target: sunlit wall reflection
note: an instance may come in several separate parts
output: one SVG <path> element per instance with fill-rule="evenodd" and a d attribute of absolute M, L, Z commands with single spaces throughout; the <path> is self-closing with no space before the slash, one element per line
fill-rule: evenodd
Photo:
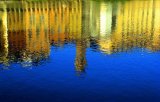
<path fill-rule="evenodd" d="M 135 47 L 147 49 L 151 51 L 160 51 L 160 0 L 131 1 L 119 2 L 107 2 L 103 1 L 99 2 L 95 1 L 86 1 L 78 0 L 67 2 L 59 0 L 61 1 L 35 2 L 29 2 L 13 3 L 1 2 L 0 5 L 0 52 L 0 63 L 5 63 L 17 61 L 24 62 L 28 62 L 31 67 L 33 62 L 38 62 L 49 57 L 50 53 L 50 46 L 55 46 L 60 47 L 64 46 L 69 43 L 76 44 L 76 56 L 74 65 L 77 71 L 84 71 L 87 64 L 86 51 L 87 48 L 91 48 L 102 52 L 106 54 L 111 54 L 119 52 L 128 51 Z"/>

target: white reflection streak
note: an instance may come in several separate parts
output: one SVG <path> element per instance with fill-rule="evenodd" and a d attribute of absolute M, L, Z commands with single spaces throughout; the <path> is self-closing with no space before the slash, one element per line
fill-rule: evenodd
<path fill-rule="evenodd" d="M 102 37 L 108 35 L 112 34 L 111 33 L 112 18 L 112 13 L 111 4 L 106 5 L 103 3 L 101 4 L 100 13 L 100 34 Z"/>

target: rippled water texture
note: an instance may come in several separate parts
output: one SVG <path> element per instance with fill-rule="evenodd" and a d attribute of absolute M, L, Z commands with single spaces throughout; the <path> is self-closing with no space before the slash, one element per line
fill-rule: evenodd
<path fill-rule="evenodd" d="M 0 1 L 0 102 L 160 102 L 160 43 L 160 0 L 134 0 L 126 1 L 124 0 L 108 2 L 104 0 L 53 0 L 55 1 L 31 2 L 25 1 L 21 2 L 15 1 Z"/>

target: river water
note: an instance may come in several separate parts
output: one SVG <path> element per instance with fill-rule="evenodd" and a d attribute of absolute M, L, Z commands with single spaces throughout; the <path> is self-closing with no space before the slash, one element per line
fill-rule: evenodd
<path fill-rule="evenodd" d="M 0 102 L 160 102 L 160 43 L 160 0 L 138 0 L 110 2 L 103 0 L 56 0 L 54 1 L 41 1 L 37 2 L 19 1 L 0 1 Z"/>

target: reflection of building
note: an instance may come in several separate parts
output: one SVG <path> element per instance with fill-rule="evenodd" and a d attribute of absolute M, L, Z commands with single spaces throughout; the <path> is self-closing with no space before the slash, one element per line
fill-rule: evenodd
<path fill-rule="evenodd" d="M 90 15 L 87 16 L 90 16 L 90 20 L 87 21 L 90 21 L 90 31 L 91 31 L 90 35 L 92 38 L 91 47 L 94 48 L 95 46 L 95 43 L 92 42 L 94 42 L 98 43 L 98 45 L 100 49 L 100 50 L 104 51 L 109 54 L 111 53 L 110 49 L 111 49 L 110 37 L 111 37 L 114 27 L 116 23 L 115 17 L 116 18 L 117 7 L 114 2 L 112 5 L 112 3 L 103 1 L 102 2 L 90 1 Z M 95 8 L 96 6 L 96 10 Z M 94 45 L 92 45 L 93 43 Z M 97 46 L 96 48 L 98 48 Z"/>
<path fill-rule="evenodd" d="M 49 33 L 50 38 L 50 42 L 57 45 L 57 44 L 62 45 L 67 42 L 72 41 L 73 41 L 78 38 L 81 34 L 81 30 L 82 16 L 81 18 L 82 12 L 82 5 L 81 0 L 77 0 L 77 2 L 70 2 L 69 4 L 64 2 L 58 3 L 60 2 L 52 3 L 51 4 L 52 6 L 56 6 L 55 7 L 50 9 L 49 18 L 50 24 L 49 22 L 50 34 Z"/>
<path fill-rule="evenodd" d="M 129 1 L 123 4 L 119 4 L 118 7 L 117 18 L 116 27 L 113 33 L 112 34 L 111 40 L 112 42 L 112 52 L 123 51 L 125 51 L 134 47 L 147 48 L 153 50 L 159 46 L 155 47 L 153 44 L 153 36 L 159 36 L 159 33 L 154 31 L 159 29 L 160 27 L 154 22 L 159 22 L 160 20 L 160 19 L 157 18 L 159 14 L 160 10 L 160 4 L 159 6 L 160 1 L 153 1 L 147 0 L 149 1 Z M 157 37 L 156 37 L 156 38 L 160 39 Z M 140 16 L 137 16 L 138 15 Z M 152 48 L 149 48 L 150 47 Z"/>
<path fill-rule="evenodd" d="M 41 2 L 34 2 L 26 3 L 28 2 L 19 3 L 19 2 L 4 4 L 7 6 L 7 10 L 5 7 L 5 14 L 9 16 L 2 20 L 4 23 L 4 21 L 8 21 L 9 22 L 2 26 L 7 26 L 8 32 L 7 38 L 9 41 L 7 42 L 9 51 L 9 55 L 10 56 L 6 55 L 16 61 L 20 59 L 22 61 L 32 62 L 39 61 L 44 58 L 48 57 L 50 48 L 50 44 L 59 45 L 63 45 L 64 43 L 72 41 L 77 42 L 77 39 L 81 39 L 82 38 L 81 34 L 82 12 L 82 4 L 81 0 L 77 0 L 77 1 L 67 3 L 64 1 Z M 82 50 L 77 48 L 77 52 L 83 54 Z M 79 59 L 82 56 L 76 56 L 79 57 L 75 59 Z M 2 32 L 2 36 L 6 33 Z M 4 28 L 1 27 L 3 30 L 4 32 Z M 4 45 L 4 43 L 0 45 Z M 79 65 L 81 64 L 77 64 L 77 66 Z M 0 47 L 3 49 L 5 48 Z"/>
<path fill-rule="evenodd" d="M 6 9 L 5 5 L 0 4 L 0 5 L 2 8 L 0 12 L 0 63 L 5 63 L 9 60 L 7 59 L 8 53 L 8 41 L 7 26 L 7 13 L 5 11 L 5 7 Z"/>
<path fill-rule="evenodd" d="M 29 8 L 33 8 L 30 11 L 28 10 L 25 15 L 26 15 L 26 22 L 30 22 L 31 23 L 26 23 L 26 46 L 27 52 L 32 53 L 34 53 L 34 56 L 47 57 L 49 54 L 50 46 L 49 46 L 48 25 L 49 21 L 47 20 L 49 19 L 48 12 L 48 7 L 46 3 L 42 4 L 38 4 L 33 3 L 34 4 L 28 4 Z M 38 9 L 38 5 L 41 7 L 42 7 L 44 8 L 39 11 Z"/>
<path fill-rule="evenodd" d="M 8 8 L 7 9 L 8 18 L 9 40 L 9 49 L 12 55 L 17 56 L 26 57 L 26 56 L 23 51 L 26 53 L 34 54 L 35 55 L 41 57 L 41 55 L 48 56 L 49 52 L 49 43 L 60 43 L 64 44 L 66 40 L 74 40 L 78 37 L 81 32 L 81 1 L 77 0 L 77 2 L 72 2 L 69 4 L 63 1 L 44 2 L 42 3 L 36 2 L 38 3 L 25 3 L 25 2 L 17 6 L 16 5 L 18 4 L 7 4 Z M 22 56 L 23 53 L 25 56 Z M 27 54 L 27 56 L 31 56 L 29 55 Z M 19 55 L 14 55 L 17 54 Z"/>
<path fill-rule="evenodd" d="M 17 58 L 22 60 L 26 60 L 26 57 L 31 57 L 31 61 L 32 59 L 34 60 L 41 59 L 41 56 L 44 55 L 44 57 L 47 57 L 49 53 L 49 45 L 48 30 L 48 26 L 45 25 L 48 25 L 48 12 L 42 9 L 40 12 L 35 6 L 39 4 L 29 3 L 23 3 L 18 6 L 18 8 L 13 4 L 8 4 L 7 13 L 8 17 L 7 20 L 9 21 L 8 24 L 8 30 L 9 48 L 9 55 L 13 57 L 17 60 Z M 34 7 L 36 8 L 33 8 Z"/>
<path fill-rule="evenodd" d="M 152 45 L 153 47 L 148 46 L 147 48 L 151 49 L 151 50 L 155 51 L 160 49 L 160 17 L 159 19 L 160 15 L 160 1 L 156 0 L 153 1 L 153 7 L 152 5 L 153 9 L 153 13 L 152 17 L 153 15 L 152 29 L 153 30 L 152 35 L 153 36 L 152 39 Z"/>
<path fill-rule="evenodd" d="M 8 3 L 0 5 L 0 55 L 1 61 L 10 56 L 16 59 L 21 59 L 22 61 L 37 62 L 44 58 L 48 58 L 50 51 L 50 44 L 56 46 L 62 46 L 68 43 L 76 43 L 76 52 L 75 65 L 76 69 L 80 71 L 84 71 L 85 66 L 87 62 L 85 54 L 86 54 L 86 48 L 89 46 L 94 49 L 103 51 L 107 54 L 111 54 L 117 52 L 126 51 L 134 47 L 147 48 L 153 51 L 156 51 L 160 49 L 160 38 L 159 34 L 160 30 L 160 18 L 159 20 L 160 12 L 160 1 L 156 0 L 137 1 L 113 2 L 99 1 L 89 0 L 91 1 L 83 0 L 77 0 L 66 2 L 63 0 L 58 1 L 38 2 L 28 2 Z"/>
<path fill-rule="evenodd" d="M 102 37 L 111 35 L 111 31 L 112 21 L 112 4 L 111 3 L 107 3 L 107 4 L 103 2 L 100 4 L 100 36 L 102 36 Z"/>
<path fill-rule="evenodd" d="M 127 1 L 123 3 L 119 2 L 118 3 L 112 2 L 114 3 L 106 2 L 99 2 L 91 1 L 90 20 L 90 25 L 91 29 L 89 30 L 94 31 L 90 34 L 92 38 L 93 36 L 98 44 L 100 50 L 106 52 L 104 53 L 110 54 L 115 52 L 126 51 L 134 47 L 147 48 L 153 51 L 158 50 L 160 49 L 159 40 L 160 25 L 159 27 L 160 19 L 159 20 L 160 9 L 160 1 L 156 0 L 150 1 L 152 0 L 140 1 L 136 1 Z M 92 10 L 94 9 L 95 4 L 97 9 Z"/>

